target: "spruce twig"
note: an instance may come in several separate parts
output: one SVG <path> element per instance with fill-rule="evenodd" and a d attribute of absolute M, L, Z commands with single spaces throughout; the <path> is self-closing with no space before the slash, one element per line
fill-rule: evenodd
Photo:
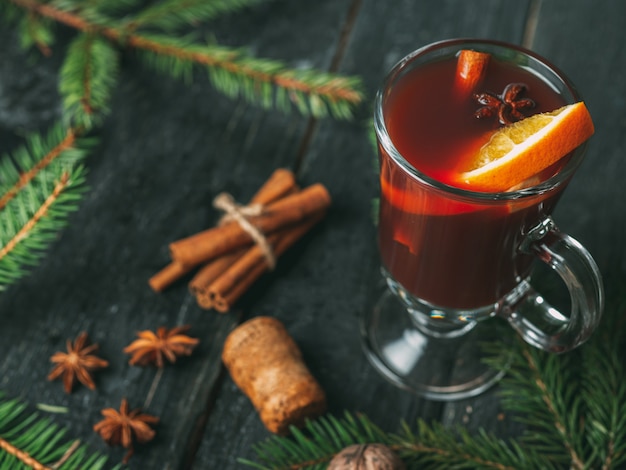
<path fill-rule="evenodd" d="M 83 33 L 74 39 L 68 50 L 61 72 L 59 88 L 64 99 L 65 117 L 69 125 L 76 126 L 88 129 L 99 123 L 108 112 L 111 92 L 117 80 L 118 66 L 118 55 L 108 42 L 90 33 Z"/>
<path fill-rule="evenodd" d="M 88 468 L 92 470 L 99 470 L 104 468 L 107 458 L 96 453 L 89 454 L 88 449 L 76 440 L 65 441 L 66 430 L 48 420 L 28 411 L 26 405 L 17 400 L 7 400 L 0 392 L 0 463 L 3 468 L 28 468 L 36 470 L 72 470 L 78 468 Z"/>
<path fill-rule="evenodd" d="M 136 30 L 148 27 L 159 28 L 163 30 L 173 30 L 180 27 L 210 20 L 224 13 L 232 13 L 244 8 L 258 4 L 262 0 L 214 0 L 210 1 L 202 0 L 163 0 L 125 19 L 124 27 L 130 30 Z"/>
<path fill-rule="evenodd" d="M 75 130 L 57 126 L 44 139 L 35 134 L 29 137 L 26 144 L 11 155 L 4 155 L 0 161 L 0 290 L 21 277 L 27 272 L 27 268 L 36 264 L 43 255 L 45 248 L 54 240 L 56 232 L 65 226 L 70 213 L 77 209 L 77 203 L 84 189 L 85 172 L 80 163 L 84 157 L 90 142 L 84 138 L 78 139 Z"/>
<path fill-rule="evenodd" d="M 51 52 L 51 46 L 54 40 L 54 36 L 51 30 L 51 21 L 34 14 L 30 13 L 23 17 L 20 26 L 20 39 L 22 47 L 27 49 L 34 45 L 45 56 L 50 56 Z"/>
<path fill-rule="evenodd" d="M 587 406 L 586 449 L 590 455 L 586 462 L 588 468 L 595 468 L 606 470 L 613 468 L 620 468 L 626 464 L 626 381 L 624 377 L 624 360 L 616 345 L 620 345 L 620 335 L 623 335 L 623 326 L 626 310 L 626 302 L 618 302 L 608 307 L 608 311 L 618 313 L 605 319 L 604 326 L 593 338 L 583 357 L 581 366 L 582 370 L 581 391 L 582 400 Z"/>
<path fill-rule="evenodd" d="M 450 430 L 439 424 L 429 425 L 423 421 L 418 422 L 417 431 L 412 431 L 405 423 L 401 433 L 396 435 L 384 433 L 365 416 L 345 413 L 343 420 L 329 415 L 307 423 L 304 432 L 292 427 L 293 438 L 275 436 L 255 446 L 258 462 L 242 459 L 238 459 L 241 463 L 263 470 L 282 470 L 323 469 L 334 456 L 344 448 L 352 444 L 381 443 L 398 453 L 409 468 L 430 469 L 438 469 L 443 468 L 513 470 L 520 468 L 555 469 L 551 462 L 531 449 L 524 448 L 512 441 L 508 443 L 482 431 L 478 436 L 472 436 L 465 430 L 458 428 Z"/>
<path fill-rule="evenodd" d="M 80 12 L 60 9 L 54 4 L 38 2 L 34 0 L 9 0 L 15 5 L 30 13 L 64 24 L 82 32 L 98 35 L 121 47 L 128 47 L 140 51 L 145 58 L 160 69 L 171 73 L 175 76 L 190 76 L 193 66 L 207 67 L 213 84 L 222 92 L 230 96 L 241 96 L 253 102 L 266 106 L 274 104 L 280 109 L 287 110 L 289 102 L 303 114 L 318 117 L 332 116 L 336 118 L 347 119 L 351 117 L 353 108 L 363 100 L 360 79 L 311 70 L 292 70 L 279 61 L 249 57 L 242 50 L 214 45 L 203 45 L 189 39 L 158 34 L 140 34 L 135 32 L 141 16 L 121 25 L 112 18 L 81 16 Z M 154 7 L 169 11 L 170 5 L 168 1 Z"/>
<path fill-rule="evenodd" d="M 0 210 L 4 208 L 13 198 L 39 174 L 66 151 L 72 148 L 76 141 L 76 134 L 72 128 L 66 130 L 65 135 L 59 143 L 53 146 L 37 161 L 31 160 L 31 155 L 24 149 L 16 156 L 16 160 L 20 163 L 20 168 L 16 168 L 10 158 L 6 157 L 2 162 L 4 165 L 2 169 L 4 185 L 0 186 Z M 42 142 L 38 135 L 34 135 L 30 137 L 30 143 L 29 147 L 37 152 L 42 148 L 51 146 Z"/>

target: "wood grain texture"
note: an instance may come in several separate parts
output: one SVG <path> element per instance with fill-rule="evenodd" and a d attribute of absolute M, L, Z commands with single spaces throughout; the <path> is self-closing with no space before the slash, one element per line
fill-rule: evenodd
<path fill-rule="evenodd" d="M 419 399 L 392 386 L 376 373 L 361 352 L 357 318 L 375 302 L 381 281 L 370 203 L 377 193 L 374 151 L 367 137 L 372 97 L 389 68 L 409 51 L 438 39 L 468 35 L 529 44 L 567 72 L 584 96 L 597 126 L 585 162 L 563 197 L 555 217 L 560 226 L 588 247 L 599 263 L 609 292 L 623 289 L 626 270 L 626 215 L 623 210 L 626 142 L 624 32 L 626 2 L 609 2 L 602 8 L 584 0 L 502 2 L 498 0 L 427 0 L 423 1 L 323 0 L 316 2 L 277 0 L 228 16 L 205 27 L 222 44 L 249 46 L 256 55 L 324 69 L 337 66 L 340 73 L 363 76 L 368 100 L 359 110 L 356 122 L 314 121 L 254 107 L 216 94 L 202 73 L 189 86 L 158 74 L 141 65 L 131 53 L 124 53 L 119 86 L 113 95 L 112 112 L 99 133 L 101 141 L 87 161 L 90 191 L 41 264 L 27 277 L 0 294 L 0 389 L 31 404 L 67 405 L 71 412 L 51 417 L 92 448 L 107 453 L 115 463 L 124 451 L 108 449 L 91 430 L 103 407 L 117 407 L 124 396 L 134 408 L 142 406 L 155 377 L 155 369 L 131 367 L 122 351 L 138 330 L 191 323 L 190 334 L 202 340 L 195 354 L 164 370 L 155 395 L 145 412 L 161 417 L 156 440 L 138 448 L 130 463 L 130 469 L 236 469 L 238 457 L 254 458 L 252 445 L 269 437 L 253 407 L 222 368 L 220 357 L 223 340 L 236 323 L 263 314 L 280 318 L 299 346 L 309 368 L 327 393 L 329 410 L 339 416 L 344 410 L 365 412 L 385 430 L 396 431 L 400 423 L 421 418 L 493 431 L 503 437 L 515 436 L 520 429 L 499 405 L 496 388 L 476 398 L 445 404 Z M 183 280 L 157 295 L 147 285 L 148 278 L 168 262 L 167 243 L 208 227 L 217 218 L 209 203 L 218 192 L 229 191 L 239 200 L 247 200 L 273 170 L 280 165 L 296 169 L 301 184 L 324 183 L 334 199 L 329 215 L 280 259 L 276 271 L 262 277 L 227 316 L 198 309 Z M 14 30 L 1 28 L 0 39 L 0 153 L 15 147 L 25 132 L 45 129 L 61 116 L 56 77 L 71 32 L 64 30 L 51 58 L 32 61 L 30 52 L 21 51 Z M 97 392 L 80 387 L 70 396 L 64 394 L 60 383 L 47 383 L 48 357 L 84 329 L 101 345 L 100 354 L 112 364 L 109 369 L 96 374 Z"/>

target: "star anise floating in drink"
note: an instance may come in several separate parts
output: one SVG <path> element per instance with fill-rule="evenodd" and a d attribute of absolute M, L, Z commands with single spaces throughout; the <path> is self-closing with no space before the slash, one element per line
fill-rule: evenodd
<path fill-rule="evenodd" d="M 89 341 L 87 332 L 81 332 L 73 343 L 68 339 L 66 345 L 67 353 L 61 352 L 56 352 L 50 359 L 51 362 L 56 364 L 48 376 L 48 380 L 54 380 L 62 376 L 65 393 L 71 393 L 74 385 L 77 380 L 93 391 L 96 387 L 90 372 L 109 366 L 108 362 L 92 354 L 98 349 L 98 344 L 94 344 L 88 345 Z"/>
<path fill-rule="evenodd" d="M 129 449 L 122 462 L 126 464 L 134 452 L 133 445 L 134 442 L 143 444 L 149 442 L 155 437 L 156 433 L 151 426 L 155 425 L 159 422 L 159 418 L 151 415 L 141 413 L 140 409 L 129 411 L 128 401 L 123 397 L 119 411 L 112 408 L 105 408 L 100 412 L 105 418 L 94 425 L 93 430 L 100 435 L 105 442 L 112 446 L 120 446 Z"/>
<path fill-rule="evenodd" d="M 129 364 L 143 366 L 153 364 L 160 368 L 164 367 L 165 359 L 173 364 L 179 356 L 190 355 L 195 347 L 199 343 L 198 339 L 190 337 L 183 333 L 189 331 L 190 326 L 180 326 L 169 329 L 163 327 L 159 327 L 156 332 L 148 330 L 141 331 L 137 335 L 139 339 L 134 341 L 124 349 L 125 353 L 132 354 Z"/>
<path fill-rule="evenodd" d="M 535 106 L 535 102 L 529 98 L 522 98 L 528 87 L 522 83 L 509 83 L 500 95 L 491 92 L 477 93 L 473 95 L 474 99 L 483 106 L 475 112 L 475 116 L 480 119 L 497 116 L 500 124 L 507 125 L 525 118 L 526 116 L 520 111 L 523 109 L 530 109 Z"/>

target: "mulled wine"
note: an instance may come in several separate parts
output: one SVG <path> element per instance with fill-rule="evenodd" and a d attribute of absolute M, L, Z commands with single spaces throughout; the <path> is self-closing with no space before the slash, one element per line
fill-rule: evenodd
<path fill-rule="evenodd" d="M 454 92 L 458 55 L 451 55 L 419 66 L 408 71 L 396 81 L 393 90 L 384 98 L 383 113 L 389 137 L 406 162 L 425 177 L 419 181 L 402 167 L 380 145 L 380 169 L 381 197 L 379 229 L 379 245 L 383 266 L 393 279 L 411 294 L 431 304 L 458 309 L 469 309 L 493 304 L 529 275 L 532 256 L 517 254 L 517 249 L 525 233 L 541 219 L 550 213 L 562 188 L 521 200 L 469 199 L 452 191 L 440 191 L 427 180 L 457 186 L 460 164 L 484 145 L 494 130 L 501 126 L 496 116 L 491 119 L 478 119 L 475 114 L 482 104 L 473 95 L 460 100 Z M 525 84 L 525 97 L 534 101 L 532 109 L 524 110 L 528 115 L 554 110 L 566 104 L 561 95 L 539 76 L 519 66 L 492 58 L 478 91 L 499 95 L 511 83 Z M 559 167 L 551 167 L 535 178 L 534 184 L 554 174 Z M 460 189 L 473 190 L 461 185 Z"/>
<path fill-rule="evenodd" d="M 566 77 L 541 57 L 521 47 L 488 40 L 454 39 L 427 45 L 406 55 L 391 69 L 375 99 L 374 122 L 380 157 L 380 189 L 379 248 L 387 287 L 371 310 L 362 313 L 360 328 L 364 350 L 372 365 L 394 384 L 430 399 L 451 400 L 473 396 L 491 387 L 504 373 L 504 368 L 493 368 L 494 361 L 507 364 L 514 329 L 527 343 L 551 352 L 563 352 L 581 345 L 598 325 L 604 302 L 601 275 L 592 257 L 581 244 L 558 229 L 550 213 L 583 158 L 586 140 L 593 134 L 593 123 L 584 102 Z M 570 295 L 570 311 L 558 312 L 532 284 L 530 277 L 533 259 L 547 264 L 562 280 Z"/>

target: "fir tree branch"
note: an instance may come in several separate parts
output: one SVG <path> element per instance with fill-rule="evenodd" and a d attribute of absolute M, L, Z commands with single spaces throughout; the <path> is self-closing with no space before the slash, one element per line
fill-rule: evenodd
<path fill-rule="evenodd" d="M 53 240 L 55 234 L 65 224 L 69 212 L 77 210 L 73 203 L 78 197 L 77 190 L 84 182 L 82 167 L 73 172 L 64 174 L 54 187 L 51 193 L 29 219 L 3 245 L 0 251 L 0 290 L 4 289 L 6 285 L 22 277 L 25 273 L 25 267 L 34 265 L 43 254 L 41 249 Z"/>
<path fill-rule="evenodd" d="M 83 138 L 77 140 L 75 131 L 58 126 L 52 129 L 45 139 L 37 135 L 30 136 L 25 145 L 10 156 L 6 154 L 0 161 L 0 190 L 2 205 L 0 213 L 0 290 L 24 276 L 27 267 L 35 265 L 43 254 L 43 250 L 56 238 L 56 234 L 66 223 L 70 213 L 77 209 L 77 201 L 83 196 L 84 170 L 79 163 L 84 157 L 90 142 Z"/>
<path fill-rule="evenodd" d="M 242 463 L 264 470 L 286 470 L 319 469 L 325 468 L 329 461 L 344 448 L 352 444 L 381 443 L 396 451 L 409 468 L 417 468 L 421 470 L 442 468 L 499 470 L 534 469 L 548 470 L 554 468 L 551 462 L 531 449 L 525 448 L 514 442 L 505 442 L 484 432 L 472 437 L 467 431 L 458 428 L 448 429 L 440 424 L 429 425 L 420 420 L 415 433 L 404 423 L 402 433 L 397 435 L 384 433 L 364 416 L 355 417 L 347 412 L 342 420 L 327 416 L 307 423 L 304 433 L 292 428 L 293 437 L 273 437 L 255 447 L 259 461 L 255 462 L 243 459 L 238 460 Z"/>
<path fill-rule="evenodd" d="M 115 15 L 124 14 L 141 4 L 141 0 L 53 0 L 54 8 L 64 11 L 69 11 L 77 13 L 86 18 L 99 24 L 108 24 L 110 21 L 110 16 Z"/>
<path fill-rule="evenodd" d="M 69 173 L 64 173 L 61 177 L 60 181 L 56 184 L 52 192 L 35 213 L 7 243 L 0 250 L 0 262 L 6 256 L 13 252 L 19 244 L 26 238 L 27 238 L 39 221 L 48 214 L 49 210 L 54 203 L 57 202 L 61 194 L 66 190 L 70 183 L 70 177 Z"/>
<path fill-rule="evenodd" d="M 107 41 L 88 33 L 83 33 L 73 40 L 70 46 L 62 68 L 59 88 L 62 95 L 65 111 L 65 117 L 69 125 L 89 129 L 98 124 L 108 112 L 111 92 L 117 80 L 118 66 L 118 54 Z"/>
<path fill-rule="evenodd" d="M 34 459 L 29 455 L 0 437 L 0 450 L 1 450 L 13 456 L 23 464 L 35 470 L 53 470 L 49 467 L 45 466 Z"/>
<path fill-rule="evenodd" d="M 23 48 L 27 49 L 34 45 L 38 48 L 42 55 L 47 56 L 51 56 L 51 50 L 50 45 L 53 43 L 54 37 L 51 31 L 49 22 L 31 12 L 30 12 L 22 18 L 20 27 L 21 31 L 20 38 L 21 44 Z"/>
<path fill-rule="evenodd" d="M 171 72 L 175 76 L 190 76 L 193 64 L 207 67 L 213 85 L 228 96 L 234 97 L 240 95 L 252 102 L 258 102 L 266 108 L 275 103 L 278 108 L 288 112 L 290 101 L 304 115 L 311 114 L 317 117 L 323 117 L 330 114 L 337 118 L 350 118 L 353 107 L 362 100 L 358 79 L 308 70 L 288 70 L 282 62 L 248 57 L 240 50 L 213 45 L 190 44 L 188 40 L 157 35 L 132 35 L 127 38 L 128 44 L 142 51 L 146 60 L 162 71 Z"/>
<path fill-rule="evenodd" d="M 165 30 L 173 30 L 182 26 L 209 20 L 225 13 L 231 13 L 252 5 L 258 4 L 261 0 L 214 0 L 210 1 L 202 0 L 162 0 L 132 16 L 126 21 L 124 27 L 132 31 L 147 27 L 153 27 Z"/>
<path fill-rule="evenodd" d="M 9 184 L 5 190 L 1 185 L 2 194 L 0 197 L 0 211 L 19 193 L 19 191 L 27 185 L 41 172 L 47 167 L 65 151 L 73 147 L 76 140 L 76 136 L 73 129 L 69 128 L 62 141 L 57 144 L 49 151 L 37 162 L 32 165 L 26 172 L 12 172 L 12 164 L 7 156 L 5 160 L 9 165 L 5 170 L 3 174 L 5 182 L 15 180 L 14 184 Z M 42 144 L 38 143 L 33 145 L 31 141 L 31 146 L 37 146 Z M 32 136 L 30 140 L 38 138 L 36 136 Z"/>
<path fill-rule="evenodd" d="M 605 351 L 609 356 L 597 357 L 584 361 L 585 365 L 590 368 L 583 384 L 583 393 L 589 406 L 588 417 L 588 433 L 589 447 L 592 452 L 591 458 L 587 460 L 587 464 L 598 462 L 597 468 L 605 470 L 617 467 L 624 462 L 624 446 L 626 419 L 626 384 L 615 381 L 616 376 L 612 373 L 612 367 L 605 368 L 606 361 L 615 365 L 615 351 Z M 587 468 L 594 466 L 589 464 Z"/>
<path fill-rule="evenodd" d="M 549 354 L 531 347 L 518 338 L 511 356 L 512 362 L 502 383 L 500 395 L 504 409 L 516 414 L 516 419 L 528 427 L 522 437 L 524 443 L 536 449 L 552 461 L 578 468 L 582 468 L 584 449 L 584 430 L 578 418 L 584 413 L 584 407 L 579 392 L 580 379 L 576 365 L 579 360 L 577 351 L 562 355 Z M 504 364 L 497 364 L 501 369 Z"/>
<path fill-rule="evenodd" d="M 529 347 L 525 344 L 523 348 L 523 355 L 533 376 L 541 397 L 549 413 L 552 417 L 554 427 L 561 438 L 564 446 L 571 460 L 571 464 L 572 468 L 581 470 L 585 468 L 584 464 L 572 434 L 572 429 L 564 415 L 572 410 L 568 407 L 564 410 L 559 408 L 558 401 L 554 389 L 549 389 L 545 382 L 536 358 L 531 353 Z"/>
<path fill-rule="evenodd" d="M 613 468 L 621 468 L 626 462 L 626 382 L 623 375 L 623 360 L 616 347 L 619 343 L 619 335 L 623 331 L 618 323 L 626 315 L 626 306 L 623 301 L 608 307 L 603 324 L 585 348 L 581 365 L 582 373 L 582 391 L 583 401 L 587 404 L 586 433 L 590 457 L 586 460 L 587 468 L 599 468 L 606 470 Z"/>
<path fill-rule="evenodd" d="M 386 444 L 391 442 L 391 437 L 385 434 L 366 417 L 362 415 L 354 416 L 346 412 L 343 419 L 338 419 L 330 415 L 306 423 L 305 428 L 306 435 L 295 427 L 291 429 L 294 438 L 275 436 L 253 447 L 259 459 L 259 463 L 243 459 L 238 459 L 239 463 L 265 470 L 292 470 L 325 468 L 334 455 L 350 444 L 378 442 Z"/>
<path fill-rule="evenodd" d="M 403 423 L 403 433 L 394 437 L 391 448 L 397 450 L 400 456 L 413 467 L 422 469 L 427 468 L 438 468 L 515 470 L 519 468 L 545 470 L 554 468 L 550 461 L 537 453 L 534 449 L 521 446 L 514 441 L 504 441 L 481 430 L 477 435 L 471 435 L 467 430 L 457 427 L 449 429 L 438 423 L 428 424 L 420 420 L 417 427 L 417 431 L 413 432 L 407 425 Z"/>
<path fill-rule="evenodd" d="M 0 463 L 3 469 L 14 468 L 29 468 L 35 470 L 74 470 L 78 468 L 84 468 L 92 470 L 102 470 L 107 461 L 106 457 L 96 454 L 88 455 L 87 448 L 80 445 L 80 441 L 74 440 L 63 443 L 66 431 L 46 418 L 40 418 L 37 414 L 27 412 L 27 406 L 17 400 L 0 399 Z"/>
<path fill-rule="evenodd" d="M 323 117 L 330 114 L 337 118 L 347 119 L 351 117 L 353 108 L 363 100 L 360 81 L 357 77 L 346 77 L 310 70 L 289 70 L 282 62 L 248 57 L 241 50 L 210 45 L 191 44 L 188 40 L 160 35 L 139 35 L 131 29 L 108 26 L 90 21 L 71 11 L 60 10 L 53 5 L 30 0 L 11 0 L 15 5 L 83 32 L 97 34 L 121 46 L 129 47 L 143 51 L 149 61 L 166 70 L 172 69 L 174 75 L 190 75 L 190 66 L 197 65 L 207 67 L 214 85 L 229 96 L 240 95 L 253 102 L 268 106 L 274 102 L 279 109 L 287 110 L 290 101 L 302 114 Z M 272 96 L 272 87 L 276 87 L 274 96 Z"/>

